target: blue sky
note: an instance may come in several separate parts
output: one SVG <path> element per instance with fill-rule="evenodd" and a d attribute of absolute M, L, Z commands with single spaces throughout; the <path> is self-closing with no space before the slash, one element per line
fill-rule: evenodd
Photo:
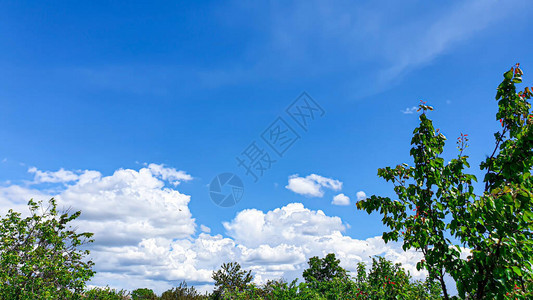
<path fill-rule="evenodd" d="M 390 258 L 406 263 L 409 256 L 393 245 L 383 245 L 377 238 L 383 231 L 379 216 L 356 211 L 357 192 L 392 196 L 392 187 L 376 176 L 377 168 L 409 161 L 410 136 L 418 120 L 416 113 L 406 113 L 422 99 L 437 109 L 429 115 L 448 138 L 446 158 L 456 156 L 455 139 L 461 132 L 469 134 L 472 171 L 481 178 L 477 166 L 493 147 L 492 135 L 498 128 L 494 95 L 502 73 L 520 61 L 528 85 L 528 71 L 532 69 L 530 31 L 532 21 L 523 13 L 533 8 L 528 1 L 451 1 L 446 5 L 422 1 L 394 1 L 208 2 L 64 2 L 48 3 L 5 1 L 0 4 L 0 156 L 0 214 L 14 207 L 23 210 L 29 196 L 45 198 L 57 194 L 64 204 L 88 212 L 82 224 L 97 231 L 94 254 L 99 274 L 92 284 L 131 288 L 141 284 L 161 290 L 184 279 L 208 289 L 210 271 L 225 260 L 236 260 L 254 270 L 257 279 L 300 276 L 308 256 L 337 251 L 349 269 L 369 255 L 388 253 Z M 261 141 L 261 134 L 278 116 L 292 122 L 284 110 L 305 90 L 326 112 L 310 122 L 307 132 L 290 122 L 301 138 L 283 154 L 270 168 L 256 183 L 235 160 L 252 141 Z M 233 172 L 244 181 L 244 197 L 236 206 L 221 208 L 210 200 L 207 186 L 218 173 Z M 350 205 L 332 205 L 333 197 L 342 193 L 350 199 Z M 155 253 L 171 267 L 154 266 Z M 274 243 L 281 231 L 294 232 Z M 373 244 L 370 252 L 356 245 Z"/>

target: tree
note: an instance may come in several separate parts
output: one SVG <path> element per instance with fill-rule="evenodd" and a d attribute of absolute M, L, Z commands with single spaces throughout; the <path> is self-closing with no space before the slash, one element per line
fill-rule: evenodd
<path fill-rule="evenodd" d="M 108 286 L 104 287 L 95 287 L 88 290 L 83 293 L 81 299 L 94 300 L 124 300 L 129 299 L 129 293 L 125 290 L 119 290 L 113 289 Z M 75 296 L 74 299 L 78 299 L 80 298 Z M 64 298 L 59 298 L 62 299 Z"/>
<path fill-rule="evenodd" d="M 337 294 L 341 292 L 347 293 L 351 288 L 351 282 L 349 279 L 348 272 L 340 266 L 340 260 L 335 258 L 335 254 L 329 253 L 322 259 L 315 256 L 310 258 L 308 262 L 309 267 L 303 272 L 303 276 L 307 285 L 310 289 L 315 290 L 320 294 Z"/>
<path fill-rule="evenodd" d="M 133 300 L 153 300 L 158 299 L 157 295 L 155 294 L 153 290 L 146 288 L 140 288 L 133 290 L 131 296 Z"/>
<path fill-rule="evenodd" d="M 176 287 L 166 291 L 161 295 L 160 300 L 193 300 L 206 299 L 207 297 L 202 295 L 193 287 L 188 287 L 187 282 L 183 281 Z M 147 299 L 152 299 L 152 298 L 145 298 Z M 158 298 L 153 298 L 154 299 Z"/>
<path fill-rule="evenodd" d="M 441 290 L 439 284 L 433 281 L 411 281 L 411 275 L 403 269 L 400 264 L 395 264 L 381 257 L 375 258 L 368 274 L 364 263 L 359 263 L 357 267 L 357 276 L 355 280 L 347 276 L 347 272 L 339 266 L 339 260 L 332 254 L 322 259 L 314 257 L 306 275 L 306 282 L 299 282 L 296 278 L 290 283 L 282 279 L 267 282 L 259 286 L 250 283 L 243 289 L 225 289 L 224 294 L 218 297 L 225 299 L 297 300 L 305 300 L 314 299 L 319 300 L 332 299 L 359 299 L 363 300 L 400 299 L 413 300 L 440 299 Z M 322 265 L 329 265 L 331 268 L 323 268 Z M 324 269 L 330 270 L 324 273 Z M 321 278 L 319 282 L 316 278 Z M 214 293 L 212 297 L 217 297 Z"/>
<path fill-rule="evenodd" d="M 215 289 L 214 294 L 218 297 L 224 294 L 224 291 L 227 290 L 231 291 L 236 290 L 240 291 L 244 290 L 253 279 L 253 276 L 251 275 L 251 271 L 242 270 L 240 265 L 236 262 L 231 262 L 222 264 L 221 268 L 215 272 L 213 272 L 212 277 L 215 281 Z"/>
<path fill-rule="evenodd" d="M 49 202 L 48 208 L 44 209 L 41 201 L 37 203 L 32 199 L 28 203 L 31 212 L 29 217 L 22 218 L 20 213 L 9 210 L 7 215 L 0 220 L 0 299 L 41 299 L 70 298 L 80 294 L 84 288 L 86 282 L 95 274 L 92 270 L 93 262 L 83 260 L 89 253 L 88 249 L 83 251 L 79 249 L 82 245 L 92 242 L 92 233 L 76 233 L 69 223 L 80 216 L 80 210 L 71 214 L 67 211 L 63 213 L 57 212 L 56 201 L 52 198 Z M 41 207 L 41 214 L 37 213 Z"/>
<path fill-rule="evenodd" d="M 465 169 L 470 167 L 464 152 L 468 145 L 468 135 L 461 134 L 457 141 L 459 150 L 458 156 L 446 164 L 441 156 L 446 140 L 426 114 L 432 107 L 422 103 L 419 107 L 421 124 L 413 132 L 411 155 L 414 161 L 414 166 L 403 164 L 378 170 L 378 176 L 393 182 L 397 200 L 375 195 L 357 203 L 357 207 L 368 212 L 379 211 L 383 216 L 382 221 L 391 230 L 382 234 L 385 242 L 403 240 L 403 249 L 413 248 L 422 252 L 425 258 L 417 264 L 417 268 L 426 268 L 431 278 L 440 281 L 445 299 L 449 299 L 444 277 L 447 272 L 455 279 L 460 296 L 476 299 L 501 298 L 507 293 L 519 294 L 523 297 L 532 296 L 533 231 L 533 183 L 531 171 L 533 166 L 533 117 L 530 112 L 531 106 L 528 101 L 533 95 L 528 87 L 517 94 L 515 84 L 521 82 L 523 73 L 518 65 L 504 74 L 504 80 L 497 88 L 498 111 L 496 116 L 503 128 L 495 134 L 495 147 L 488 158 L 479 167 L 487 173 L 484 178 L 485 188 L 480 195 L 474 194 L 473 182 L 477 180 L 475 176 L 466 173 Z M 464 247 L 471 250 L 467 259 L 460 258 Z"/>
<path fill-rule="evenodd" d="M 372 258 L 372 265 L 367 275 L 365 264 L 360 262 L 357 267 L 356 288 L 356 299 L 440 299 L 441 290 L 437 282 L 426 280 L 425 282 L 419 281 L 412 281 L 411 275 L 403 269 L 399 263 L 395 264 L 382 257 Z"/>
<path fill-rule="evenodd" d="M 330 281 L 336 278 L 344 279 L 348 279 L 347 271 L 340 266 L 340 260 L 336 258 L 334 253 L 328 253 L 325 258 L 321 259 L 316 256 L 309 259 L 308 264 L 309 265 L 308 269 L 304 270 L 303 274 L 304 280 L 308 283 L 315 281 L 321 282 Z"/>

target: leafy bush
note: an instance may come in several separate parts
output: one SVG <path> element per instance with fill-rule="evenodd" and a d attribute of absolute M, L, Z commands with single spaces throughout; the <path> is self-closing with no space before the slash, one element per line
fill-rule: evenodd
<path fill-rule="evenodd" d="M 182 281 L 177 287 L 171 289 L 164 292 L 159 299 L 164 300 L 194 300 L 205 299 L 208 297 L 200 294 L 194 287 L 188 287 L 186 281 Z"/>
<path fill-rule="evenodd" d="M 9 210 L 8 214 L 0 220 L 0 299 L 45 299 L 68 298 L 74 297 L 82 292 L 86 282 L 93 276 L 92 261 L 84 261 L 84 257 L 89 254 L 88 250 L 83 251 L 78 248 L 87 243 L 91 242 L 92 233 L 77 233 L 68 223 L 74 220 L 80 216 L 80 211 L 69 214 L 69 211 L 60 214 L 57 210 L 56 202 L 52 197 L 47 208 L 41 214 L 37 213 L 42 206 L 42 202 L 35 203 L 32 199 L 28 203 L 31 213 L 29 217 L 22 218 L 20 213 Z"/>
<path fill-rule="evenodd" d="M 102 288 L 98 287 L 95 287 L 84 292 L 82 299 L 93 300 L 121 300 L 130 299 L 128 291 L 122 290 L 111 289 L 110 287 L 106 287 Z"/>
<path fill-rule="evenodd" d="M 309 268 L 303 272 L 306 282 L 297 283 L 297 279 L 288 284 L 285 280 L 270 281 L 261 286 L 250 284 L 240 288 L 226 289 L 221 298 L 226 299 L 266 299 L 270 300 L 285 299 L 294 299 L 301 300 L 314 299 L 318 300 L 327 299 L 416 299 L 441 299 L 441 289 L 437 282 L 429 280 L 423 281 L 412 281 L 411 275 L 403 269 L 400 264 L 394 264 L 381 257 L 374 258 L 372 266 L 368 274 L 364 264 L 360 263 L 357 268 L 358 270 L 356 278 L 351 278 L 346 270 L 340 267 L 340 261 L 336 259 L 334 254 L 329 254 L 324 258 L 313 257 L 308 260 Z"/>
<path fill-rule="evenodd" d="M 157 295 L 153 292 L 153 290 L 146 288 L 141 288 L 134 290 L 131 295 L 133 300 L 151 300 L 158 299 Z"/>
<path fill-rule="evenodd" d="M 399 263 L 396 265 L 382 257 L 372 258 L 372 266 L 367 275 L 365 264 L 361 263 L 358 264 L 356 280 L 355 279 L 356 293 L 356 299 L 440 299 L 442 290 L 437 282 L 427 279 L 424 282 L 420 281 L 412 281 L 410 274 L 403 269 Z"/>

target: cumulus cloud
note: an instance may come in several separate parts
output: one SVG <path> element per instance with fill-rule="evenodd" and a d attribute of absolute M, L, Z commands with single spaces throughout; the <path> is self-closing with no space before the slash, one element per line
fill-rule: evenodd
<path fill-rule="evenodd" d="M 291 203 L 283 207 L 275 209 L 266 213 L 256 209 L 247 209 L 239 212 L 231 222 L 224 222 L 223 225 L 229 235 L 240 244 L 249 247 L 256 247 L 265 243 L 272 246 L 277 246 L 281 244 L 286 244 L 297 243 L 306 241 L 311 237 L 323 237 L 332 233 L 344 231 L 345 227 L 339 217 L 332 217 L 326 216 L 322 210 L 312 211 L 304 207 L 303 203 Z"/>
<path fill-rule="evenodd" d="M 369 262 L 371 256 L 382 255 L 396 262 L 401 262 L 416 278 L 425 274 L 416 270 L 415 264 L 421 257 L 419 253 L 412 251 L 404 252 L 398 243 L 385 244 L 380 237 L 358 240 L 343 233 L 347 227 L 339 217 L 326 215 L 323 211 L 307 209 L 302 203 L 292 203 L 265 212 L 255 209 L 246 209 L 238 212 L 234 218 L 222 224 L 226 235 L 212 234 L 208 226 L 200 225 L 201 233 L 196 233 L 196 222 L 188 207 L 191 197 L 167 186 L 164 181 L 186 180 L 186 176 L 177 177 L 163 174 L 187 174 L 159 165 L 151 165 L 138 170 L 120 169 L 107 176 L 97 171 L 79 171 L 76 179 L 56 195 L 50 195 L 33 187 L 12 185 L 0 187 L 0 213 L 5 214 L 9 208 L 25 211 L 28 198 L 45 199 L 52 196 L 57 197 L 59 206 L 82 211 L 81 217 L 74 222 L 80 232 L 86 231 L 95 233 L 95 242 L 89 246 L 97 273 L 90 284 L 97 286 L 109 286 L 131 290 L 145 285 L 161 292 L 184 280 L 202 290 L 209 290 L 212 286 L 211 274 L 224 262 L 237 261 L 245 268 L 253 271 L 256 284 L 282 277 L 289 279 L 300 277 L 310 257 L 335 253 L 344 267 L 353 272 L 358 262 Z M 341 182 L 311 174 L 309 178 L 321 186 L 341 189 Z"/>
<path fill-rule="evenodd" d="M 62 168 L 59 170 L 54 172 L 52 171 L 41 171 L 34 167 L 28 168 L 28 172 L 34 174 L 34 183 L 63 183 L 70 182 L 74 181 L 78 179 L 78 175 L 74 172 L 65 170 Z"/>
<path fill-rule="evenodd" d="M 314 197 L 323 197 L 324 193 L 323 188 L 332 189 L 330 190 L 338 191 L 342 189 L 342 185 L 343 183 L 338 180 L 333 179 L 314 174 L 309 175 L 305 177 L 300 177 L 296 174 L 290 176 L 286 188 L 298 194 Z"/>
<path fill-rule="evenodd" d="M 195 230 L 195 224 L 188 207 L 190 196 L 182 194 L 176 190 L 165 188 L 164 182 L 155 177 L 150 168 L 143 168 L 138 171 L 127 169 L 119 169 L 109 176 L 104 176 L 98 172 L 92 171 L 87 171 L 80 175 L 80 179 L 57 196 L 62 204 L 83 210 L 80 227 L 95 232 L 95 238 L 106 244 L 128 244 L 135 245 L 139 243 L 142 238 L 153 237 L 182 238 L 193 234 Z"/>
<path fill-rule="evenodd" d="M 357 200 L 360 201 L 358 200 L 362 200 L 366 199 L 367 196 L 365 192 L 364 191 L 360 191 L 356 193 Z"/>
<path fill-rule="evenodd" d="M 23 214 L 23 216 L 27 216 L 29 212 L 27 204 L 30 199 L 38 200 L 45 199 L 50 196 L 46 193 L 36 189 L 14 185 L 8 185 L 10 186 L 0 187 L 0 216 L 5 215 L 9 209 L 12 209 Z"/>
<path fill-rule="evenodd" d="M 333 199 L 332 204 L 337 205 L 345 206 L 350 204 L 350 198 L 342 193 L 333 197 Z"/>
<path fill-rule="evenodd" d="M 421 258 L 421 254 L 414 251 L 404 252 L 399 244 L 393 243 L 385 244 L 380 237 L 358 240 L 344 234 L 346 226 L 340 218 L 326 215 L 320 210 L 314 211 L 306 208 L 300 203 L 292 203 L 265 213 L 255 209 L 249 209 L 239 212 L 232 221 L 223 223 L 227 233 L 237 244 L 241 249 L 264 249 L 268 254 L 269 260 L 277 264 L 269 264 L 263 263 L 255 266 L 254 262 L 244 260 L 245 263 L 252 265 L 263 278 L 275 278 L 276 270 L 281 269 L 285 278 L 301 277 L 301 273 L 307 266 L 306 262 L 309 257 L 316 256 L 324 256 L 328 253 L 335 253 L 344 267 L 353 273 L 358 262 L 368 262 L 372 256 L 381 255 L 393 261 L 402 262 L 409 271 L 416 277 L 424 276 L 423 272 L 417 271 L 415 265 Z M 293 259 L 289 265 L 282 262 L 289 254 Z"/>

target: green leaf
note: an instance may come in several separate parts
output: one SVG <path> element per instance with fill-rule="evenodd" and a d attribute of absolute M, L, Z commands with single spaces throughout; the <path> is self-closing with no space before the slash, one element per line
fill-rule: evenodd
<path fill-rule="evenodd" d="M 522 272 L 519 267 L 515 266 L 513 266 L 512 269 L 516 275 L 517 274 L 518 276 L 522 276 Z"/>
<path fill-rule="evenodd" d="M 513 73 L 514 69 L 512 67 L 510 70 L 504 73 L 504 77 L 507 79 L 509 79 L 509 80 L 513 78 Z"/>

